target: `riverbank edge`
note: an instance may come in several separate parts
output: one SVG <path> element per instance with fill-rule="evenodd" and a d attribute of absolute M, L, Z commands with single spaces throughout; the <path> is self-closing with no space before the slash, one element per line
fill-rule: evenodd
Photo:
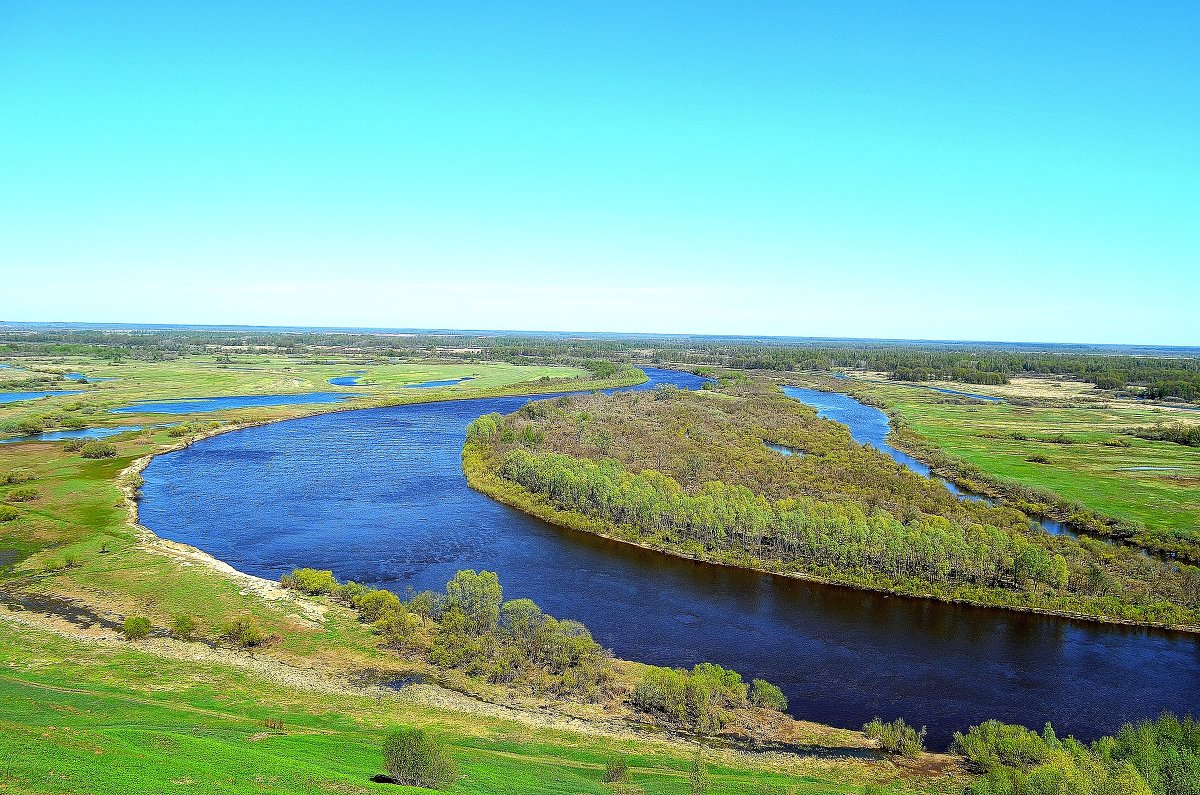
<path fill-rule="evenodd" d="M 470 487 L 497 501 L 563 529 L 593 534 L 612 541 L 704 564 L 725 566 L 825 585 L 886 594 L 913 599 L 926 599 L 978 608 L 1021 612 L 1094 623 L 1144 628 L 1200 635 L 1200 625 L 1179 625 L 1102 616 L 1072 611 L 995 603 L 962 597 L 955 597 L 881 587 L 850 581 L 841 581 L 804 572 L 770 567 L 765 561 L 750 559 L 734 563 L 714 556 L 699 555 L 670 546 L 627 537 L 600 520 L 572 511 L 564 511 L 523 487 L 505 480 L 492 472 L 483 460 L 484 454 L 478 444 L 468 441 L 463 448 L 463 472 Z"/>

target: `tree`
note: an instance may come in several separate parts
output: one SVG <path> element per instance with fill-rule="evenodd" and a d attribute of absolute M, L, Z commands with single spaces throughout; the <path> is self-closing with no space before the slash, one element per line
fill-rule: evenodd
<path fill-rule="evenodd" d="M 460 570 L 447 585 L 447 596 L 448 608 L 460 608 L 467 620 L 468 631 L 477 634 L 493 631 L 498 623 L 502 601 L 502 590 L 496 573 L 487 571 Z"/>
<path fill-rule="evenodd" d="M 394 732 L 387 737 L 383 747 L 385 766 L 389 776 L 396 782 L 404 785 L 437 789 L 451 785 L 457 776 L 457 769 L 453 758 L 443 744 L 424 731 L 416 728 L 404 728 Z"/>
<path fill-rule="evenodd" d="M 750 703 L 755 706 L 781 712 L 785 712 L 787 708 L 787 700 L 780 688 L 764 680 L 756 678 L 752 680 L 749 696 Z"/>

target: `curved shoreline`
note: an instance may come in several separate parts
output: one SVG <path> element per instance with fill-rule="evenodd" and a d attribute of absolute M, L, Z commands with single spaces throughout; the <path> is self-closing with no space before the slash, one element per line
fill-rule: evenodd
<path fill-rule="evenodd" d="M 801 572 L 776 570 L 759 565 L 744 565 L 696 555 L 668 547 L 622 537 L 612 532 L 599 520 L 570 511 L 562 511 L 517 484 L 510 484 L 483 467 L 471 469 L 466 466 L 468 451 L 464 444 L 464 472 L 469 486 L 490 498 L 563 529 L 591 534 L 616 542 L 674 557 L 708 565 L 722 566 L 833 587 L 883 594 L 916 600 L 929 600 L 981 609 L 1020 612 L 1103 625 L 1122 626 L 1191 635 L 1200 634 L 1200 625 L 1181 625 L 1099 616 L 1072 611 L 1019 605 L 994 604 L 968 598 L 915 593 L 850 582 L 843 582 Z M 505 493 L 510 489 L 522 491 L 531 498 L 522 502 Z"/>

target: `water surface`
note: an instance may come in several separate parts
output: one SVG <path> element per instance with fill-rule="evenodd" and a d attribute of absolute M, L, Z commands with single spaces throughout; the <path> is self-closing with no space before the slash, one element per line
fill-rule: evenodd
<path fill-rule="evenodd" d="M 260 426 L 218 436 L 156 458 L 146 470 L 140 519 L 163 537 L 193 544 L 247 572 L 274 578 L 300 565 L 331 569 L 337 576 L 393 588 L 440 588 L 460 568 L 498 571 L 508 598 L 530 597 L 552 614 L 581 620 L 620 657 L 679 667 L 710 660 L 780 684 L 798 717 L 855 728 L 876 715 L 929 725 L 931 746 L 945 746 L 951 732 L 992 717 L 1039 727 L 1049 718 L 1060 730 L 1092 739 L 1126 720 L 1155 715 L 1166 708 L 1185 713 L 1200 703 L 1200 638 L 1179 633 L 1112 626 L 855 591 L 685 560 L 550 526 L 467 488 L 459 462 L 466 424 L 483 413 L 514 411 L 528 399 L 510 397 L 438 402 L 334 413 Z M 700 382 L 688 374 L 649 369 L 645 390 L 666 381 L 694 389 Z"/>

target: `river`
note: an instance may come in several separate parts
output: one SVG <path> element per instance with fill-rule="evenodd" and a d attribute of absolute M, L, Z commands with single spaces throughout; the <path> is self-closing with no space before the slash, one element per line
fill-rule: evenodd
<path fill-rule="evenodd" d="M 548 525 L 470 490 L 460 469 L 465 426 L 481 413 L 514 411 L 529 398 L 480 398 L 331 413 L 254 427 L 213 437 L 154 459 L 146 470 L 140 513 L 143 523 L 161 536 L 197 546 L 249 573 L 275 578 L 299 565 L 331 569 L 337 576 L 392 588 L 439 589 L 460 568 L 497 571 L 508 598 L 529 597 L 553 615 L 581 620 L 620 657 L 679 667 L 709 660 L 779 684 L 790 700 L 789 712 L 804 719 L 856 728 L 875 715 L 928 725 L 930 747 L 945 747 L 952 731 L 992 717 L 1037 727 L 1051 719 L 1060 731 L 1091 739 L 1132 718 L 1153 716 L 1165 709 L 1188 713 L 1200 700 L 1200 636 L 1116 626 L 864 592 L 684 560 Z M 663 381 L 695 389 L 701 380 L 685 373 L 647 368 L 649 389 Z"/>

